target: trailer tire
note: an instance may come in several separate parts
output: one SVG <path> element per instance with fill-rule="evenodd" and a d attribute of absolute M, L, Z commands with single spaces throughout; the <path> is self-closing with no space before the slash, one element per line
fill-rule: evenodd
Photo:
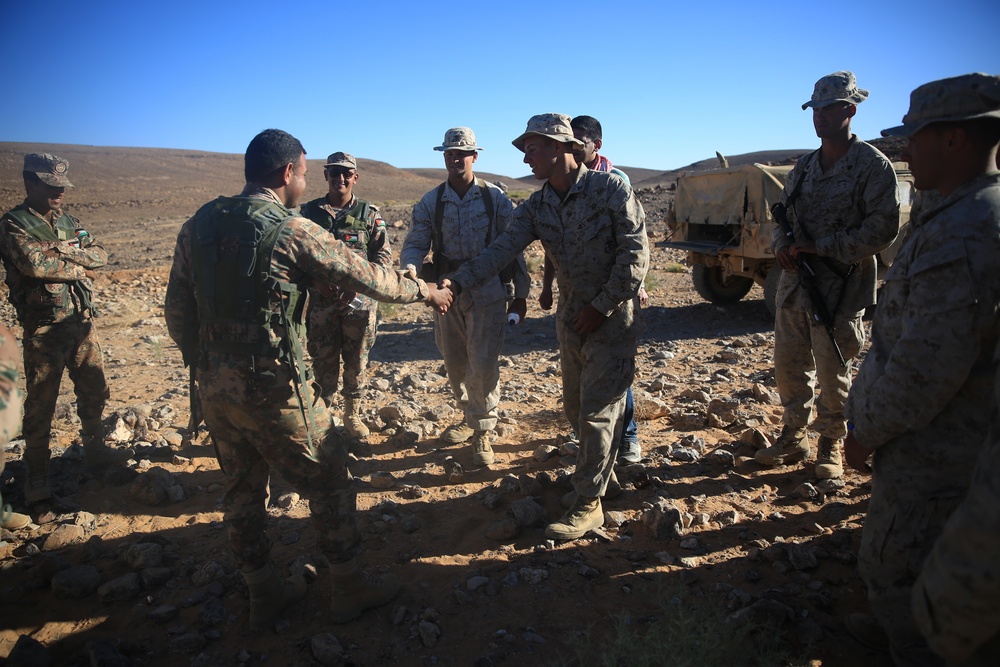
<path fill-rule="evenodd" d="M 725 279 L 721 266 L 710 267 L 703 264 L 696 264 L 692 270 L 692 279 L 694 287 L 698 294 L 708 301 L 719 304 L 728 304 L 738 302 L 750 291 L 754 284 L 751 278 L 740 276 L 730 276 Z"/>

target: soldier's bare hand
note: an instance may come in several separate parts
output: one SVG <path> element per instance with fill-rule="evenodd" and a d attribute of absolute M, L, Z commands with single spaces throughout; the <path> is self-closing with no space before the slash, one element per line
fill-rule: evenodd
<path fill-rule="evenodd" d="M 797 272 L 798 268 L 797 264 L 790 251 L 789 247 L 782 247 L 777 250 L 775 255 L 777 263 L 782 270 L 793 272 Z"/>
<path fill-rule="evenodd" d="M 649 296 L 647 292 L 644 287 L 640 287 L 638 293 L 639 303 L 640 307 L 645 308 L 649 305 Z"/>
<path fill-rule="evenodd" d="M 854 435 L 853 432 L 849 432 L 844 443 L 844 452 L 845 458 L 849 466 L 855 470 L 862 473 L 871 474 L 872 468 L 867 462 L 869 454 L 868 450 L 864 448 Z"/>
<path fill-rule="evenodd" d="M 543 310 L 550 310 L 553 304 L 553 293 L 550 285 L 546 286 L 543 286 L 538 299 L 539 305 Z"/>
<path fill-rule="evenodd" d="M 525 298 L 515 298 L 510 303 L 507 310 L 508 315 L 512 313 L 517 314 L 520 323 L 525 320 L 527 309 L 527 302 Z"/>
<path fill-rule="evenodd" d="M 581 335 L 591 333 L 597 330 L 607 318 L 588 303 L 581 309 L 576 318 L 574 327 L 576 332 Z"/>
<path fill-rule="evenodd" d="M 445 314 L 448 310 L 453 300 L 453 296 L 451 291 L 448 287 L 440 288 L 428 282 L 429 293 L 425 301 L 426 305 L 435 309 L 441 314 Z"/>
<path fill-rule="evenodd" d="M 817 253 L 815 242 L 811 241 L 797 241 L 790 246 L 790 252 L 793 258 L 797 258 L 803 253 L 816 255 Z"/>
<path fill-rule="evenodd" d="M 85 277 L 91 280 L 95 280 L 96 278 L 96 274 L 94 271 L 87 269 L 84 270 Z"/>

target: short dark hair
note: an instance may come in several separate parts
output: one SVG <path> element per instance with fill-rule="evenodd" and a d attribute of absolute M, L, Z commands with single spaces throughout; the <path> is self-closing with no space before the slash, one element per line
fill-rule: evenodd
<path fill-rule="evenodd" d="M 952 128 L 960 128 L 965 131 L 970 141 L 981 151 L 989 151 L 1000 143 L 1000 119 L 989 117 L 951 121 L 941 121 L 933 124 L 937 132 L 940 133 Z"/>
<path fill-rule="evenodd" d="M 602 132 L 602 127 L 599 121 L 591 116 L 582 115 L 573 118 L 571 122 L 571 126 L 575 133 L 578 132 L 583 136 L 595 141 L 599 139 L 603 141 Z"/>
<path fill-rule="evenodd" d="M 267 129 L 255 136 L 248 146 L 245 153 L 245 178 L 248 183 L 266 184 L 273 173 L 291 163 L 297 162 L 300 156 L 306 153 L 300 141 L 286 132 L 275 129 Z"/>

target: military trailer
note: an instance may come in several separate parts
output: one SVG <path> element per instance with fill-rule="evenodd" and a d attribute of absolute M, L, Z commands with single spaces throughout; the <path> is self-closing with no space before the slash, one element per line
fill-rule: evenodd
<path fill-rule="evenodd" d="M 756 163 L 701 172 L 684 173 L 678 176 L 673 213 L 668 220 L 669 237 L 659 245 L 689 252 L 687 262 L 692 268 L 693 285 L 700 296 L 713 303 L 726 304 L 739 302 L 756 283 L 764 287 L 766 305 L 773 314 L 775 307 L 775 297 L 781 271 L 770 248 L 777 223 L 769 210 L 779 199 L 792 165 L 770 166 Z M 901 231 L 892 245 L 878 255 L 880 277 L 890 265 L 904 236 L 913 192 L 911 175 L 905 163 L 894 163 L 901 199 Z"/>

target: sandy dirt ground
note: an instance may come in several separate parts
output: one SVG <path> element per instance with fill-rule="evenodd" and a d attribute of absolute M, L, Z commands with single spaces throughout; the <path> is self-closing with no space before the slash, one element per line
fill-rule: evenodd
<path fill-rule="evenodd" d="M 573 461 L 562 405 L 554 316 L 538 309 L 536 281 L 526 323 L 509 329 L 501 363 L 503 389 L 496 465 L 475 470 L 466 445 L 444 446 L 435 437 L 458 418 L 433 338 L 430 312 L 419 305 L 384 309 L 363 408 L 374 433 L 367 443 L 354 443 L 354 460 L 365 567 L 399 574 L 405 585 L 395 601 L 343 626 L 324 620 L 331 586 L 309 520 L 308 504 L 279 479 L 272 480 L 270 514 L 274 558 L 283 570 L 303 572 L 312 580 L 304 601 L 288 612 L 275 633 L 241 634 L 249 603 L 229 547 L 220 504 L 224 479 L 205 431 L 188 435 L 188 374 L 165 330 L 162 306 L 173 243 L 182 215 L 154 215 L 133 226 L 114 220 L 95 221 L 90 230 L 111 250 L 113 260 L 97 281 L 98 323 L 112 396 L 106 413 L 113 446 L 134 446 L 138 455 L 128 468 L 97 477 L 84 472 L 70 382 L 65 380 L 53 428 L 54 478 L 62 501 L 33 513 L 34 525 L 4 534 L 0 565 L 0 656 L 8 656 L 21 636 L 20 656 L 47 656 L 53 665 L 502 665 L 563 664 L 585 645 L 598 652 L 620 622 L 638 629 L 658 619 L 670 598 L 700 601 L 736 618 L 754 615 L 807 665 L 884 665 L 886 658 L 857 644 L 844 633 L 841 618 L 866 606 L 855 560 L 870 479 L 848 471 L 842 484 L 819 484 L 810 464 L 766 470 L 752 460 L 755 446 L 779 431 L 780 412 L 772 371 L 773 329 L 758 286 L 739 304 L 721 307 L 700 300 L 678 253 L 654 245 L 636 382 L 643 461 L 618 470 L 626 491 L 606 504 L 605 528 L 580 540 L 556 544 L 543 537 L 545 518 L 557 519 Z M 4 452 L 3 499 L 22 508 L 23 441 L 13 441 Z M 652 243 L 664 239 L 668 190 L 642 190 Z M 405 232 L 405 205 L 386 210 L 397 250 Z M 531 248 L 528 258 L 540 279 L 540 248 Z"/>

